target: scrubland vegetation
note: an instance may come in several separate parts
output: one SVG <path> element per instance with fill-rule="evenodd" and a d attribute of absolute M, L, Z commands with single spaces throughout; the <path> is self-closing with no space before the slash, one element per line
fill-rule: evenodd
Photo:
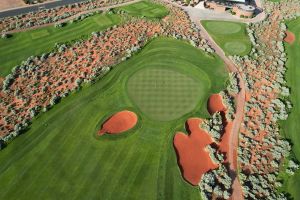
<path fill-rule="evenodd" d="M 273 192 L 282 186 L 277 174 L 282 170 L 284 164 L 283 160 L 290 158 L 291 144 L 281 136 L 280 131 L 279 122 L 287 119 L 292 106 L 288 97 L 290 93 L 285 81 L 286 63 L 287 60 L 283 40 L 285 36 L 286 26 L 283 21 L 300 15 L 300 6 L 299 1 L 288 0 L 280 3 L 265 2 L 265 9 L 268 16 L 266 20 L 255 24 L 250 24 L 247 31 L 253 47 L 250 54 L 242 57 L 234 56 L 233 58 L 243 72 L 243 77 L 246 83 L 247 89 L 247 101 L 245 107 L 245 113 L 244 122 L 242 125 L 240 137 L 239 160 L 241 167 L 240 180 L 243 186 L 244 194 L 247 199 L 267 198 L 270 199 L 286 199 L 285 194 Z M 294 167 L 288 169 L 297 169 Z"/>
<path fill-rule="evenodd" d="M 16 33 L 12 34 L 9 38 L 5 39 L 0 39 L 0 76 L 4 76 L 10 73 L 12 68 L 20 63 L 24 60 L 33 55 L 37 56 L 42 54 L 47 53 L 54 49 L 56 44 L 70 42 L 76 40 L 80 40 L 90 35 L 94 32 L 105 30 L 107 28 L 121 23 L 121 19 L 119 15 L 104 13 L 105 14 L 95 13 L 94 15 L 85 19 L 80 17 L 76 20 L 73 20 L 67 24 L 60 28 L 56 28 L 52 26 L 24 32 Z"/>
<path fill-rule="evenodd" d="M 7 32 L 13 32 L 22 29 L 30 28 L 39 26 L 47 24 L 56 23 L 68 18 L 78 15 L 82 15 L 102 7 L 114 5 L 124 2 L 128 2 L 128 0 L 106 1 L 100 1 L 90 0 L 88 1 L 84 1 L 80 3 L 77 3 L 59 7 L 51 9 L 43 10 L 37 12 L 33 12 L 16 16 L 3 18 L 0 21 L 0 32 L 4 33 Z"/>

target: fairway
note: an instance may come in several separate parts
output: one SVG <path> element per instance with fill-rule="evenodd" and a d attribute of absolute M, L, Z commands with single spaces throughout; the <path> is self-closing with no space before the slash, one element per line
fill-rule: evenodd
<path fill-rule="evenodd" d="M 61 28 L 56 28 L 52 26 L 35 30 L 17 33 L 13 34 L 12 38 L 4 39 L 0 39 L 0 76 L 4 77 L 5 76 L 10 73 L 12 68 L 19 64 L 24 60 L 33 55 L 40 55 L 47 52 L 51 51 L 54 47 L 56 43 L 63 43 L 68 42 L 79 39 L 83 37 L 89 36 L 93 32 L 100 31 L 112 26 L 120 23 L 121 19 L 118 15 L 110 14 L 97 14 L 87 18 L 82 21 L 76 22 L 72 24 L 68 24 Z"/>
<path fill-rule="evenodd" d="M 288 69 L 287 72 L 286 77 L 288 85 L 291 89 L 291 94 L 290 98 L 292 102 L 293 106 L 292 110 L 287 120 L 281 123 L 283 133 L 286 137 L 290 139 L 293 144 L 292 152 L 299 162 L 300 160 L 300 133 L 299 135 L 300 129 L 300 86 L 300 58 L 299 54 L 300 50 L 300 18 L 287 23 L 289 31 L 293 32 L 296 36 L 296 41 L 292 45 L 285 43 L 286 46 L 288 59 L 287 64 Z M 296 174 L 290 178 L 286 186 L 285 190 L 292 194 L 295 200 L 300 198 L 300 170 Z"/>
<path fill-rule="evenodd" d="M 187 118 L 192 116 L 207 117 L 206 103 L 209 95 L 224 89 L 228 75 L 221 59 L 213 55 L 209 55 L 185 42 L 177 40 L 164 38 L 158 38 L 149 43 L 141 52 L 130 59 L 113 68 L 109 74 L 95 83 L 84 87 L 78 92 L 69 96 L 49 111 L 35 119 L 29 131 L 17 138 L 0 153 L 0 199 L 10 200 L 69 199 L 126 199 L 130 200 L 139 199 L 151 200 L 156 199 L 170 199 L 174 200 L 191 199 L 200 199 L 199 188 L 190 186 L 181 176 L 172 142 L 175 131 L 183 131 L 183 125 Z M 197 102 L 189 112 L 177 114 L 176 120 L 166 121 L 155 120 L 148 117 L 149 113 L 142 111 L 129 96 L 127 88 L 134 79 L 145 73 L 151 73 L 158 68 L 165 75 L 171 75 L 170 80 L 175 81 L 177 86 L 182 87 L 186 84 L 176 80 L 181 79 L 194 86 L 190 91 L 201 92 L 196 96 Z M 98 138 L 95 137 L 102 120 L 114 113 L 125 109 L 135 112 L 139 117 L 138 125 L 132 130 L 121 135 L 104 135 Z M 169 82 L 163 77 L 152 78 L 160 87 Z M 206 76 L 196 82 L 195 77 Z M 171 105 L 177 98 L 169 98 Z M 155 101 L 161 98 L 158 94 Z M 201 85 L 196 87 L 195 83 Z M 168 117 L 172 119 L 176 116 Z"/>
<path fill-rule="evenodd" d="M 137 3 L 125 6 L 118 8 L 115 9 L 124 11 L 130 15 L 135 16 L 145 17 L 150 18 L 161 18 L 165 17 L 168 13 L 168 11 L 164 6 L 147 1 L 142 1 Z"/>
<path fill-rule="evenodd" d="M 251 43 L 247 34 L 246 29 L 246 25 L 241 23 L 232 22 L 220 21 L 209 21 L 203 20 L 205 21 L 201 21 L 201 22 L 205 28 L 213 38 L 224 51 L 227 55 L 238 55 L 243 56 L 248 54 L 251 50 Z"/>

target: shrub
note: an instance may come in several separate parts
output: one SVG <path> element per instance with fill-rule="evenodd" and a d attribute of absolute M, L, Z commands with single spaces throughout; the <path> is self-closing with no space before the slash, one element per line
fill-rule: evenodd
<path fill-rule="evenodd" d="M 2 40 L 3 39 L 4 39 L 8 38 L 8 34 L 4 33 L 1 35 Z"/>
<path fill-rule="evenodd" d="M 233 72 L 234 73 L 230 73 L 229 76 L 229 86 L 228 84 L 227 89 L 230 93 L 235 94 L 239 93 L 240 89 L 239 84 L 239 82 L 238 78 L 237 73 Z"/>
<path fill-rule="evenodd" d="M 0 150 L 4 149 L 6 145 L 4 141 L 1 139 L 0 140 Z"/>

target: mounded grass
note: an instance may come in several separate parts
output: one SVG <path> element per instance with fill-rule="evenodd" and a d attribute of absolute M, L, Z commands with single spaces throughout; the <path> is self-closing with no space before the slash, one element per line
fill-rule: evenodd
<path fill-rule="evenodd" d="M 39 115 L 34 121 L 29 131 L 23 135 L 17 138 L 0 153 L 0 199 L 115 199 L 169 199 L 176 200 L 200 198 L 198 187 L 193 187 L 186 183 L 181 176 L 172 142 L 175 131 L 183 129 L 182 125 L 189 116 L 207 117 L 206 102 L 209 95 L 223 89 L 227 78 L 227 74 L 223 62 L 217 57 L 208 55 L 184 42 L 172 39 L 160 38 L 149 43 L 139 54 L 115 67 L 109 74 L 90 86 L 86 86 L 80 91 L 64 99 L 47 113 Z M 208 80 L 199 79 L 199 84 L 206 84 L 201 94 L 201 100 L 189 113 L 183 114 L 178 119 L 166 122 L 152 120 L 133 103 L 127 92 L 127 83 L 132 75 L 144 69 L 153 69 L 152 67 L 164 68 L 176 72 L 181 76 L 194 77 L 206 74 Z M 138 125 L 132 130 L 121 135 L 105 135 L 99 138 L 95 137 L 102 120 L 113 113 L 127 108 L 137 113 L 139 117 Z M 176 80 L 177 85 L 185 84 Z M 178 100 L 172 98 L 170 103 Z"/>
<path fill-rule="evenodd" d="M 0 39 L 0 76 L 5 76 L 10 73 L 12 68 L 20 63 L 24 60 L 33 55 L 39 55 L 51 51 L 54 47 L 56 43 L 63 43 L 68 42 L 79 39 L 88 35 L 95 31 L 100 31 L 112 26 L 120 23 L 121 19 L 118 15 L 108 14 L 96 14 L 81 21 L 70 24 L 70 23 L 61 28 L 56 28 L 53 26 L 42 28 L 35 30 L 17 33 L 13 34 L 11 38 L 5 39 Z"/>
<path fill-rule="evenodd" d="M 300 161 L 300 145 L 299 147 L 300 139 L 300 105 L 300 78 L 299 80 L 300 74 L 300 58 L 299 54 L 300 50 L 300 18 L 296 19 L 287 23 L 289 31 L 293 32 L 296 37 L 295 43 L 291 45 L 286 43 L 286 49 L 288 58 L 287 65 L 288 70 L 287 71 L 286 78 L 288 85 L 291 89 L 291 94 L 290 98 L 292 102 L 293 106 L 292 110 L 287 120 L 281 123 L 283 134 L 289 139 L 290 139 L 293 144 L 292 150 L 295 157 Z M 294 199 L 300 199 L 300 169 L 298 172 L 288 180 L 288 182 L 285 186 L 285 190 L 291 194 Z"/>
<path fill-rule="evenodd" d="M 246 31 L 246 26 L 245 24 L 233 22 L 217 21 L 203 20 L 205 21 L 201 21 L 201 22 L 205 28 L 213 38 L 224 51 L 227 55 L 242 55 L 240 56 L 247 55 L 251 50 L 251 41 L 250 41 Z"/>
<path fill-rule="evenodd" d="M 130 15 L 134 16 L 152 18 L 160 18 L 158 19 L 165 17 L 168 13 L 168 11 L 164 6 L 147 1 L 141 1 L 141 2 L 117 8 L 115 9 L 124 11 Z"/>

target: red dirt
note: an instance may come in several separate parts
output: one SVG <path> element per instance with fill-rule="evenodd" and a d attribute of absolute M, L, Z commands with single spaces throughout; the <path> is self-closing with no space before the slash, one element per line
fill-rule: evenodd
<path fill-rule="evenodd" d="M 188 135 L 180 132 L 175 134 L 174 141 L 174 145 L 177 155 L 179 165 L 184 178 L 187 181 L 193 185 L 198 185 L 203 174 L 210 170 L 214 169 L 218 167 L 218 165 L 211 161 L 210 157 L 208 153 L 205 149 L 207 145 L 212 143 L 213 141 L 209 134 L 202 130 L 199 125 L 202 123 L 202 119 L 198 118 L 192 118 L 187 120 L 186 130 L 191 133 Z"/>
<path fill-rule="evenodd" d="M 134 127 L 136 124 L 138 120 L 138 119 L 137 115 L 133 112 L 125 110 L 126 111 L 121 111 L 117 113 L 116 113 L 112 116 L 106 121 L 104 123 L 102 126 L 102 128 L 98 133 L 98 135 L 102 135 L 106 133 L 111 134 L 118 134 L 126 131 Z"/>
<path fill-rule="evenodd" d="M 222 100 L 222 96 L 219 94 L 212 94 L 209 99 L 208 102 L 207 107 L 210 114 L 212 114 L 216 112 L 219 112 L 227 110 L 225 109 L 227 108 L 223 105 Z"/>
<path fill-rule="evenodd" d="M 296 38 L 294 34 L 295 33 L 289 32 L 291 31 L 286 31 L 286 38 L 285 36 L 284 41 L 290 44 L 293 44 Z"/>
<path fill-rule="evenodd" d="M 228 156 L 230 141 L 230 137 L 232 129 L 233 123 L 234 122 L 229 122 L 226 120 L 225 113 L 227 109 L 225 105 L 223 104 L 222 100 L 222 96 L 219 94 L 215 94 L 211 95 L 208 101 L 208 109 L 211 115 L 212 114 L 216 112 L 221 112 L 221 113 L 223 120 L 224 131 L 222 136 L 221 141 L 218 145 L 220 151 L 226 153 L 226 158 L 225 162 L 228 162 Z"/>
<path fill-rule="evenodd" d="M 209 171 L 218 167 L 218 165 L 213 162 L 205 148 L 206 146 L 215 142 L 208 133 L 200 128 L 200 124 L 201 124 L 203 120 L 199 118 L 192 118 L 187 120 L 186 129 L 190 134 L 190 136 L 180 132 L 175 134 L 174 141 L 174 145 L 177 155 L 178 160 L 178 164 L 181 170 L 184 179 L 193 185 L 197 185 L 200 181 L 203 174 Z M 233 122 L 228 122 L 225 117 L 225 113 L 227 109 L 222 102 L 222 96 L 218 94 L 212 94 L 208 101 L 208 109 L 211 115 L 216 112 L 221 112 L 223 120 L 224 130 L 221 140 L 221 142 L 217 143 L 219 151 L 225 153 L 226 157 L 225 163 L 232 161 L 235 169 L 237 165 L 235 158 L 233 161 L 229 160 L 230 145 L 232 145 L 231 139 L 231 135 L 233 124 Z M 237 156 L 236 147 L 233 151 L 233 155 Z"/>

